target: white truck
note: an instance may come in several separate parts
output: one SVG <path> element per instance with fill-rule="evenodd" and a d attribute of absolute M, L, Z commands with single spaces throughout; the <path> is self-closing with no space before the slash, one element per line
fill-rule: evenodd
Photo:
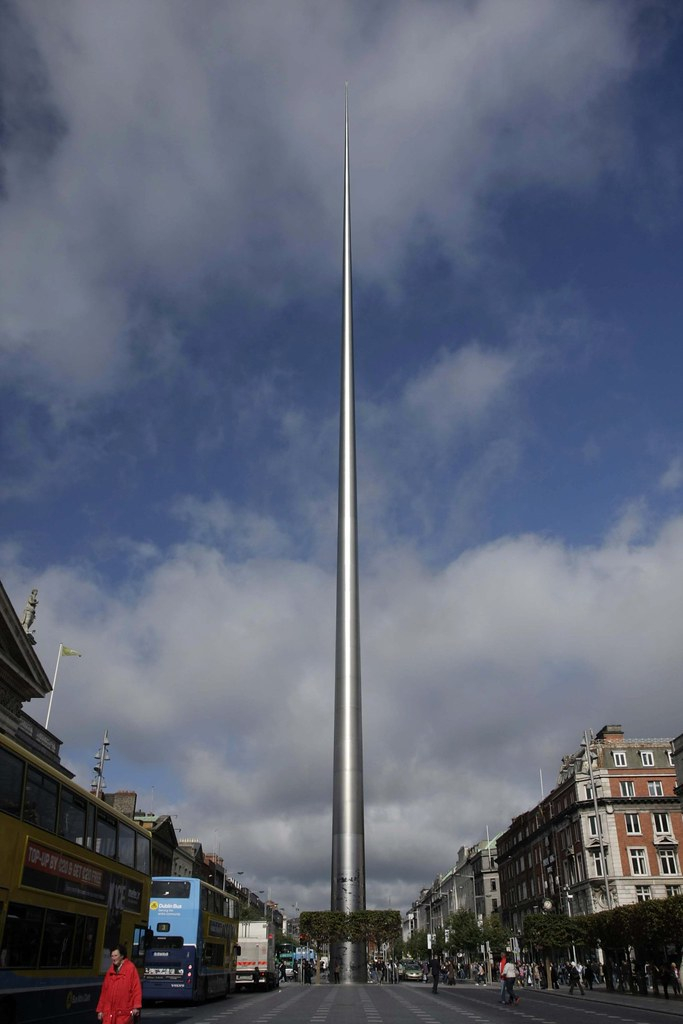
<path fill-rule="evenodd" d="M 258 970 L 258 988 L 267 991 L 279 986 L 279 972 L 275 957 L 275 938 L 272 922 L 264 921 L 240 921 L 238 943 L 240 950 L 237 956 L 236 990 L 256 989 L 256 970 Z"/>

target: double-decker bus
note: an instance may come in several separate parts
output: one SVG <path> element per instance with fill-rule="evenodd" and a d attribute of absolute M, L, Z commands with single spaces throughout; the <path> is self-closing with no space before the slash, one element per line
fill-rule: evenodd
<path fill-rule="evenodd" d="M 123 942 L 133 962 L 141 969 L 148 910 L 150 878 L 150 835 L 132 821 L 6 736 L 0 734 L 0 1020 L 5 1024 L 92 1022 L 112 947 Z"/>
<path fill-rule="evenodd" d="M 143 1000 L 176 1000 L 202 1002 L 209 998 L 224 997 L 235 990 L 237 939 L 239 916 L 237 900 L 226 892 L 197 878 L 166 876 L 155 876 L 152 880 L 149 913 L 149 937 L 145 954 L 143 978 Z"/>
<path fill-rule="evenodd" d="M 285 965 L 285 979 L 289 979 L 293 977 L 293 967 L 295 960 L 295 945 L 291 943 L 281 942 L 277 948 L 276 955 L 279 963 Z"/>

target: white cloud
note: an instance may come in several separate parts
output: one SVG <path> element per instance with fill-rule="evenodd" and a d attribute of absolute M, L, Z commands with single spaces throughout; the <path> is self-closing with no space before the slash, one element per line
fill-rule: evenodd
<path fill-rule="evenodd" d="M 607 543 L 614 546 L 627 545 L 635 542 L 642 536 L 648 522 L 648 509 L 646 500 L 642 497 L 628 502 L 620 511 L 615 522 L 609 531 L 607 537 Z"/>
<path fill-rule="evenodd" d="M 583 730 L 616 720 L 647 735 L 669 735 L 678 691 L 683 645 L 676 617 L 683 598 L 683 519 L 671 520 L 648 544 L 575 549 L 531 535 L 506 538 L 469 551 L 439 571 L 423 564 L 406 548 L 387 549 L 364 575 L 361 590 L 369 901 L 390 896 L 405 906 L 418 886 L 451 863 L 459 847 L 503 826 L 537 797 L 539 768 L 550 785 L 558 768 L 559 753 L 572 749 Z M 334 677 L 334 576 L 302 563 L 269 560 L 233 565 L 211 547 L 187 544 L 160 564 L 140 568 L 136 588 L 112 592 L 92 574 L 56 569 L 40 573 L 9 567 L 16 608 L 32 585 L 39 587 L 38 650 L 49 672 L 60 639 L 82 651 L 84 658 L 62 667 L 51 723 L 63 740 L 66 763 L 86 766 L 106 726 L 112 739 L 109 787 L 136 788 L 147 806 L 153 786 L 156 810 L 171 808 L 185 834 L 201 834 L 207 843 L 218 829 L 226 859 L 250 861 L 249 868 L 263 880 L 279 877 L 282 890 L 325 904 L 330 827 L 332 716 Z M 439 815 L 423 795 L 437 787 L 445 796 Z"/>
<path fill-rule="evenodd" d="M 678 490 L 683 484 L 683 458 L 676 456 L 671 461 L 665 472 L 661 476 L 659 482 L 660 489 L 663 491 L 668 491 L 672 492 Z"/>
<path fill-rule="evenodd" d="M 0 260 L 5 282 L 1 342 L 4 353 L 23 354 L 4 363 L 36 392 L 44 382 L 43 400 L 55 405 L 58 380 L 85 394 L 116 386 L 130 370 L 131 332 L 140 312 L 171 302 L 185 309 L 204 302 L 206 283 L 222 279 L 279 300 L 294 279 L 314 287 L 338 272 L 342 83 L 351 79 L 356 272 L 391 283 L 423 230 L 439 239 L 453 258 L 467 259 L 496 227 L 487 196 L 533 182 L 572 190 L 592 187 L 604 173 L 622 170 L 629 148 L 629 113 L 618 92 L 640 61 L 630 37 L 630 10 L 618 4 L 580 4 L 581 15 L 564 3 L 495 0 L 463 5 L 393 3 L 368 12 L 354 3 L 312 11 L 306 3 L 227 6 L 204 0 L 200 19 L 181 6 L 157 2 L 108 4 L 70 0 L 48 11 L 31 1 L 16 8 L 10 97 L 18 104 L 24 77 L 43 84 L 24 97 L 23 120 L 36 128 L 7 149 Z"/>
<path fill-rule="evenodd" d="M 176 499 L 171 510 L 172 515 L 187 526 L 190 536 L 200 541 L 214 541 L 226 546 L 234 555 L 266 557 L 288 553 L 290 546 L 289 539 L 271 517 L 261 516 L 249 511 L 236 510 L 233 503 L 217 495 L 208 500 L 203 501 L 191 495 L 186 495 Z"/>
<path fill-rule="evenodd" d="M 515 371 L 515 361 L 513 353 L 485 350 L 476 342 L 455 352 L 440 351 L 432 366 L 407 385 L 405 393 L 405 400 L 408 411 L 440 439 L 451 436 L 460 427 L 476 426 L 508 393 Z"/>

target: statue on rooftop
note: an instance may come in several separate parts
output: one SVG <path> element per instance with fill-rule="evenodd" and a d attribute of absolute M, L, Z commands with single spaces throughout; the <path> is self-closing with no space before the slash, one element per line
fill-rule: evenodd
<path fill-rule="evenodd" d="M 26 604 L 23 614 L 21 622 L 22 627 L 25 633 L 30 636 L 30 630 L 36 616 L 36 607 L 38 603 L 38 597 L 37 599 L 38 590 L 33 588 Z"/>

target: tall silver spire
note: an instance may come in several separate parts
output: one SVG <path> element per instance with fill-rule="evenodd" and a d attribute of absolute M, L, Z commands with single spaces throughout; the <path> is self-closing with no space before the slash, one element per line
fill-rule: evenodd
<path fill-rule="evenodd" d="M 337 574 L 333 814 L 331 892 L 331 910 L 348 912 L 365 909 L 366 902 L 360 648 L 357 528 L 355 418 L 353 349 L 349 158 L 348 86 L 345 101 L 344 207 L 343 248 L 343 298 Z M 332 956 L 340 961 L 342 982 L 367 981 L 364 944 L 346 943 L 333 947 Z"/>

